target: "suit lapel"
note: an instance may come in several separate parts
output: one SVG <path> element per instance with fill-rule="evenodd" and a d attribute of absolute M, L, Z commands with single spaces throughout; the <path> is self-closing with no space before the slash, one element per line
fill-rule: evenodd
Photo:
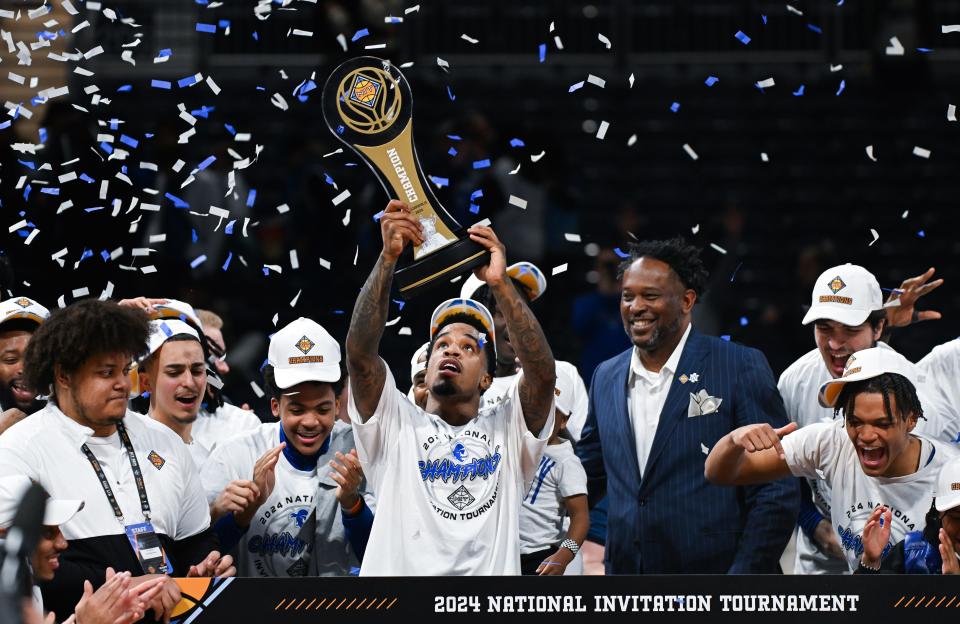
<path fill-rule="evenodd" d="M 633 471 L 637 482 L 641 481 L 637 453 L 635 436 L 628 409 L 629 391 L 627 384 L 633 349 L 633 347 L 621 356 L 623 360 L 614 367 L 615 374 L 612 380 L 613 385 L 609 392 L 599 396 L 614 396 L 614 429 L 615 435 L 626 442 L 626 458 L 621 458 L 621 461 L 626 461 Z"/>
<path fill-rule="evenodd" d="M 643 474 L 644 478 L 650 475 L 654 465 L 676 427 L 683 420 L 687 418 L 687 407 L 689 403 L 690 389 L 697 384 L 682 384 L 679 378 L 684 374 L 689 374 L 693 372 L 701 372 L 700 362 L 706 356 L 708 341 L 692 328 L 680 357 L 668 395 L 660 414 L 656 432 Z"/>

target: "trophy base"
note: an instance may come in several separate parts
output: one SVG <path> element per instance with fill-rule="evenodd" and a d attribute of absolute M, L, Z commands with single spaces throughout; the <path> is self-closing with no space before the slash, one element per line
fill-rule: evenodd
<path fill-rule="evenodd" d="M 485 248 L 468 238 L 460 238 L 455 242 L 412 263 L 397 269 L 395 277 L 399 290 L 399 296 L 403 299 L 409 299 L 460 274 L 489 262 L 489 253 Z"/>

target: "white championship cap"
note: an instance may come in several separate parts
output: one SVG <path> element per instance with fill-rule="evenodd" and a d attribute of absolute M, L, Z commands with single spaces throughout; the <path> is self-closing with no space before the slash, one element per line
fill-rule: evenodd
<path fill-rule="evenodd" d="M 524 286 L 531 302 L 540 297 L 545 291 L 547 287 L 547 282 L 542 271 L 535 264 L 525 261 L 521 261 L 509 266 L 506 271 L 507 275 Z M 471 273 L 464 281 L 459 296 L 464 299 L 471 299 L 485 283 Z"/>
<path fill-rule="evenodd" d="M 571 376 L 571 370 L 565 367 L 556 366 L 556 373 L 555 400 L 555 407 L 563 414 L 570 416 L 575 408 L 574 392 L 575 386 L 575 381 Z"/>
<path fill-rule="evenodd" d="M 935 492 L 936 502 L 936 509 L 941 512 L 949 510 L 960 505 L 960 458 L 954 458 L 947 462 L 942 466 L 937 480 L 937 484 Z"/>
<path fill-rule="evenodd" d="M 907 378 L 915 387 L 918 382 L 913 365 L 902 355 L 890 348 L 875 347 L 856 352 L 848 358 L 842 376 L 827 382 L 822 385 L 819 392 L 819 402 L 824 407 L 835 407 L 838 397 L 845 384 L 873 378 L 886 373 L 895 373 Z"/>
<path fill-rule="evenodd" d="M 300 317 L 282 328 L 271 337 L 268 353 L 268 363 L 273 367 L 275 383 L 279 389 L 286 389 L 306 381 L 325 382 L 337 382 L 341 376 L 340 364 L 341 360 L 341 352 L 339 344 L 321 325 L 310 319 Z"/>
<path fill-rule="evenodd" d="M 148 352 L 143 359 L 145 359 L 156 353 L 167 340 L 173 336 L 185 334 L 194 338 L 197 342 L 201 342 L 199 334 L 192 326 L 178 319 L 171 318 L 150 321 L 150 333 L 148 341 Z"/>
<path fill-rule="evenodd" d="M 22 475 L 13 475 L 11 476 L 0 477 L 0 528 L 7 528 L 11 526 L 22 499 L 31 485 L 30 479 Z M 70 520 L 84 505 L 84 501 L 79 499 L 61 499 L 47 498 L 43 521 L 44 526 L 59 526 Z"/>
<path fill-rule="evenodd" d="M 153 318 L 158 319 L 178 318 L 181 320 L 194 324 L 196 328 L 202 329 L 202 323 L 193 306 L 188 303 L 179 300 L 171 299 L 166 299 L 167 303 L 154 305 L 154 309 Z"/>
<path fill-rule="evenodd" d="M 49 318 L 50 313 L 48 309 L 37 302 L 27 297 L 15 297 L 10 299 L 0 302 L 0 325 L 8 321 L 19 319 L 26 319 L 34 321 L 39 325 Z"/>
<path fill-rule="evenodd" d="M 850 264 L 845 264 L 828 269 L 820 275 L 813 288 L 811 306 L 801 323 L 805 325 L 820 319 L 832 320 L 848 326 L 856 326 L 865 322 L 870 313 L 884 308 L 880 286 L 874 275 L 861 266 Z"/>
<path fill-rule="evenodd" d="M 427 362 L 429 358 L 426 358 L 423 362 L 419 362 L 419 359 L 428 352 L 430 343 L 428 341 L 416 350 L 411 359 L 411 382 L 412 384 L 417 374 L 427 369 Z"/>

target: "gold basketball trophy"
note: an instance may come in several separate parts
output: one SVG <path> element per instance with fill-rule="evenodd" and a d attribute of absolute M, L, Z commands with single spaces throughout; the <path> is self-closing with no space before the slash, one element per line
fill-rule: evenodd
<path fill-rule="evenodd" d="M 413 248 L 413 261 L 402 262 L 395 274 L 401 298 L 408 298 L 441 280 L 448 280 L 466 271 L 489 262 L 489 252 L 468 237 L 465 230 L 442 206 L 426 183 L 412 139 L 412 99 L 409 84 L 399 70 L 389 62 L 375 57 L 359 57 L 344 62 L 331 73 L 323 89 L 322 108 L 325 120 L 332 133 L 358 155 L 373 171 L 389 196 L 406 202 L 423 227 L 425 242 Z"/>

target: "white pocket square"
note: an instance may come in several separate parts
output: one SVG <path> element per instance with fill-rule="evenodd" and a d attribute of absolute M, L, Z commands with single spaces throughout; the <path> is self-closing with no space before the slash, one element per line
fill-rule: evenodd
<path fill-rule="evenodd" d="M 690 393 L 690 401 L 688 407 L 688 417 L 693 417 L 711 414 L 717 412 L 722 402 L 721 398 L 710 396 L 705 389 L 701 389 L 697 394 Z"/>

